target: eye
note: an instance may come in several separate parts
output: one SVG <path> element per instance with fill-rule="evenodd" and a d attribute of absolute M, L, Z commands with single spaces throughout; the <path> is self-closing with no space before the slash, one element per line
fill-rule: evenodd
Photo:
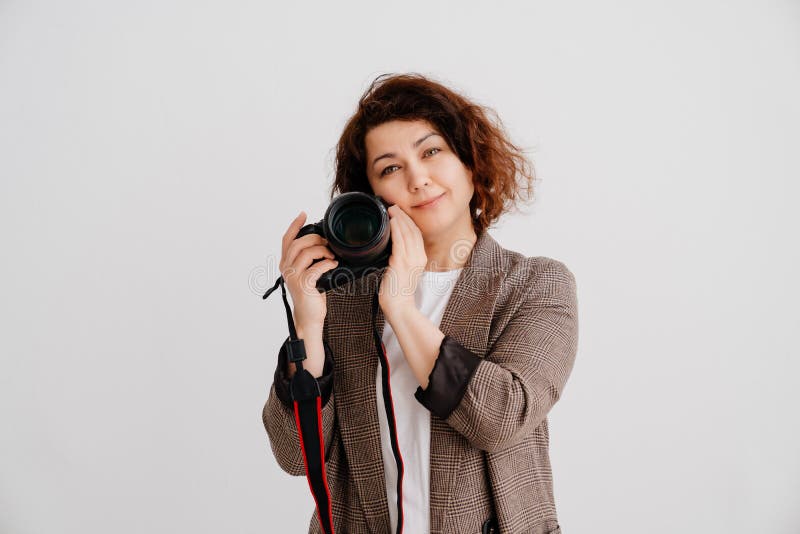
<path fill-rule="evenodd" d="M 442 150 L 437 147 L 433 147 L 424 152 L 426 153 L 424 154 L 428 154 L 430 152 L 435 150 L 435 151 L 439 152 Z M 433 155 L 432 153 L 431 155 Z"/>
<path fill-rule="evenodd" d="M 397 165 L 390 165 L 383 170 L 380 175 L 382 176 L 386 175 L 388 170 L 394 167 L 397 167 Z"/>

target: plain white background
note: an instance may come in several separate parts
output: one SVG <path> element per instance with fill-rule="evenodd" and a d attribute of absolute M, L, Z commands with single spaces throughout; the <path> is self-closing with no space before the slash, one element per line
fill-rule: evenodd
<path fill-rule="evenodd" d="M 550 414 L 554 491 L 564 533 L 800 533 L 800 394 L 798 390 L 798 180 L 800 176 L 800 7 L 796 1 L 743 1 L 452 3 L 441 2 L 319 3 L 205 1 L 71 2 L 2 0 L 0 4 L 0 321 L 0 532 L 14 533 L 306 532 L 313 505 L 306 479 L 283 473 L 272 455 L 260 417 L 287 323 L 279 293 L 263 302 L 260 294 L 277 278 L 281 235 L 300 209 L 316 222 L 323 214 L 333 173 L 333 148 L 362 91 L 380 73 L 412 71 L 430 75 L 497 111 L 513 140 L 528 150 L 537 172 L 537 199 L 525 212 L 505 216 L 490 232 L 505 247 L 532 256 L 549 256 L 565 262 L 577 279 L 580 317 L 579 356 L 562 398 Z"/>

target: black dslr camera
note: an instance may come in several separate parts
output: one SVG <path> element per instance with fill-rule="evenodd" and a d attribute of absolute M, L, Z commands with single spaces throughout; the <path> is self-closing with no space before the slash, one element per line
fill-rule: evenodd
<path fill-rule="evenodd" d="M 322 220 L 302 227 L 295 239 L 311 233 L 315 233 L 325 238 L 338 263 L 337 267 L 322 274 L 316 284 L 317 290 L 322 293 L 362 277 L 370 272 L 386 266 L 391 253 L 391 234 L 387 209 L 389 205 L 380 197 L 361 192 L 348 192 L 337 196 L 329 205 Z M 322 259 L 315 259 L 313 264 Z"/>

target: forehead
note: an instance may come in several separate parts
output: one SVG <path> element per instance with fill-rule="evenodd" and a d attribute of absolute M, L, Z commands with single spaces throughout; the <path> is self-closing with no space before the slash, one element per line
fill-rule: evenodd
<path fill-rule="evenodd" d="M 409 148 L 416 140 L 432 131 L 440 133 L 431 123 L 423 119 L 410 120 L 412 121 L 396 120 L 388 121 L 370 129 L 365 136 L 365 147 L 368 153 L 384 150 L 391 150 L 397 148 Z"/>

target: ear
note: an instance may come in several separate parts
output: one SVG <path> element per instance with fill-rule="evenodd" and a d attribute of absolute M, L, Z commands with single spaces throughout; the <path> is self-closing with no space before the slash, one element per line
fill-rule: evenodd
<path fill-rule="evenodd" d="M 468 174 L 469 178 L 472 182 L 474 185 L 474 169 L 473 167 L 462 162 L 462 164 L 466 170 L 467 174 Z"/>
<path fill-rule="evenodd" d="M 469 179 L 474 191 L 476 187 L 474 174 L 472 169 L 468 167 L 467 168 L 467 173 L 469 177 Z"/>

